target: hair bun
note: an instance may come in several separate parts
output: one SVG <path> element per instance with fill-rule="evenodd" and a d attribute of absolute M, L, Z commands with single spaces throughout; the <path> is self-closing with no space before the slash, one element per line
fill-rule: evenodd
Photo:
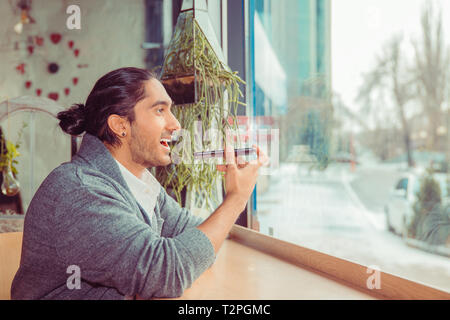
<path fill-rule="evenodd" d="M 78 135 L 82 133 L 86 130 L 86 107 L 82 104 L 75 104 L 67 110 L 58 113 L 56 117 L 60 120 L 59 124 L 63 131 L 71 135 Z"/>

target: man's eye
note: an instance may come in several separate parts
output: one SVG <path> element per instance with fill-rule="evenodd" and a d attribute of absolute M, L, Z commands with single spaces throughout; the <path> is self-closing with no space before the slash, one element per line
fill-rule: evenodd
<path fill-rule="evenodd" d="M 157 111 L 157 112 L 162 113 L 164 110 L 164 108 L 159 108 Z"/>

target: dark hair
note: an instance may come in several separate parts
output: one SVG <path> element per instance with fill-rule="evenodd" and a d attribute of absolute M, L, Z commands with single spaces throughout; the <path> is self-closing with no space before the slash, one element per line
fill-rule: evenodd
<path fill-rule="evenodd" d="M 131 67 L 127 67 L 112 71 L 103 76 L 96 82 L 87 99 L 85 105 L 81 104 L 74 104 L 67 110 L 58 113 L 57 117 L 60 121 L 59 124 L 63 131 L 72 135 L 78 135 L 84 132 L 91 134 L 97 137 L 102 141 L 112 145 L 120 145 L 120 140 L 107 124 L 107 120 L 110 115 L 115 114 L 127 118 L 131 124 L 135 119 L 134 107 L 145 95 L 145 91 L 144 82 L 157 77 L 148 70 Z"/>

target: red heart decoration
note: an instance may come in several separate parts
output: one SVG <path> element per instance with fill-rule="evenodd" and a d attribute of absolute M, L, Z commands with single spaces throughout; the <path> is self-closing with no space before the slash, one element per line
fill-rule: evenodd
<path fill-rule="evenodd" d="M 78 81 L 78 78 L 76 77 L 75 76 L 72 80 L 73 84 L 76 85 L 77 85 Z"/>
<path fill-rule="evenodd" d="M 37 96 L 40 96 L 42 92 L 42 90 L 40 89 L 36 89 L 36 92 Z"/>
<path fill-rule="evenodd" d="M 43 37 L 36 36 L 35 39 L 36 45 L 41 46 L 43 45 L 44 39 Z"/>
<path fill-rule="evenodd" d="M 78 50 L 80 49 L 75 49 L 74 52 L 75 57 L 78 57 L 80 51 Z"/>
<path fill-rule="evenodd" d="M 62 34 L 56 33 L 52 33 L 50 36 L 51 41 L 55 44 L 58 44 L 60 41 L 62 36 L 60 35 Z"/>
<path fill-rule="evenodd" d="M 64 92 L 66 96 L 69 95 L 70 91 L 70 89 L 68 88 L 66 88 L 65 87 Z"/>
<path fill-rule="evenodd" d="M 31 81 L 26 81 L 25 83 L 25 87 L 28 89 L 31 87 L 32 83 Z"/>
<path fill-rule="evenodd" d="M 56 101 L 58 100 L 59 94 L 54 92 L 48 94 L 48 98 L 52 99 Z"/>
<path fill-rule="evenodd" d="M 19 65 L 17 67 L 16 65 L 16 69 L 20 74 L 24 74 L 25 72 L 25 64 L 23 63 Z"/>
<path fill-rule="evenodd" d="M 72 49 L 74 44 L 74 41 L 70 40 L 68 43 L 69 48 Z"/>
<path fill-rule="evenodd" d="M 33 46 L 28 46 L 27 49 L 31 56 L 32 53 L 33 55 L 34 47 Z"/>

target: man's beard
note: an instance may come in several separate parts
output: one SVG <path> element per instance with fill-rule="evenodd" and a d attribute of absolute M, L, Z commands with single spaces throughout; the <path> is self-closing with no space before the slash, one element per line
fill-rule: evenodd
<path fill-rule="evenodd" d="M 137 163 L 147 168 L 159 165 L 157 159 L 154 159 L 151 154 L 151 150 L 150 143 L 144 138 L 139 134 L 139 130 L 135 128 L 135 126 L 131 124 L 131 141 L 129 145 L 131 156 L 133 162 Z"/>

